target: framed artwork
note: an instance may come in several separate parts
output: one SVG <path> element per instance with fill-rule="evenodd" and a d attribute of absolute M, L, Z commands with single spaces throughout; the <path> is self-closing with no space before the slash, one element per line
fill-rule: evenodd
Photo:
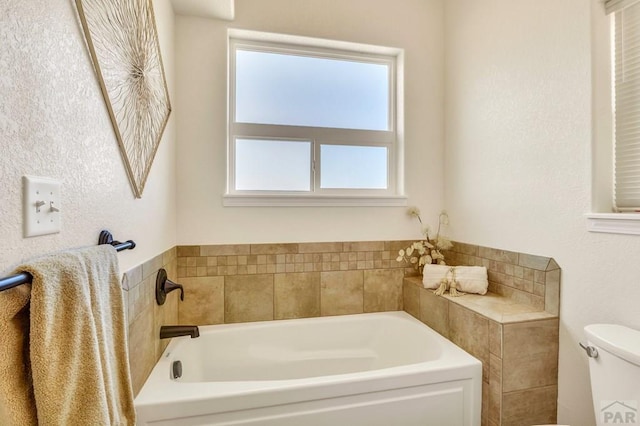
<path fill-rule="evenodd" d="M 170 114 L 171 108 L 155 23 L 152 0 L 75 0 L 88 47 L 134 193 L 137 198 L 141 197 L 155 155 Z"/>

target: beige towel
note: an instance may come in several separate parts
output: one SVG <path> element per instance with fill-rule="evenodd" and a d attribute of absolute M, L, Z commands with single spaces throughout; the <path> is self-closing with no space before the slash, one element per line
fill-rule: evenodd
<path fill-rule="evenodd" d="M 445 280 L 449 289 L 453 283 L 455 289 L 464 293 L 474 293 L 482 295 L 486 294 L 488 289 L 488 277 L 486 267 L 472 266 L 427 265 L 425 265 L 423 271 L 423 286 L 428 289 L 440 289 L 443 280 Z M 440 295 L 444 292 L 445 288 L 441 288 Z"/>
<path fill-rule="evenodd" d="M 0 293 L 0 331 L 4 340 L 0 350 L 0 409 L 3 425 L 135 425 L 135 415 L 128 359 L 123 302 L 115 249 L 108 244 L 45 256 L 17 269 L 33 274 L 29 303 L 29 286 L 25 285 Z"/>

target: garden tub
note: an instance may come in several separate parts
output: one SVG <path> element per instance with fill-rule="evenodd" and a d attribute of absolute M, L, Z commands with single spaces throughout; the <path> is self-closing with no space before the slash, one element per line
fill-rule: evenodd
<path fill-rule="evenodd" d="M 326 425 L 409 426 L 480 426 L 482 365 L 478 360 L 405 312 L 386 312 L 328 317 L 207 326 L 200 327 L 200 338 L 181 337 L 172 339 L 135 400 L 139 425 L 223 425 L 306 426 Z M 180 377 L 175 377 L 179 363 L 182 371 Z"/>

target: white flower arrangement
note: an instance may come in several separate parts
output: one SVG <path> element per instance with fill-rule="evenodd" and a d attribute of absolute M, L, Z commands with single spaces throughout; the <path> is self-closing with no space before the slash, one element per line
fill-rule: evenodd
<path fill-rule="evenodd" d="M 416 207 L 411 207 L 407 210 L 407 214 L 418 219 L 422 227 L 422 232 L 425 237 L 424 240 L 416 241 L 408 247 L 399 251 L 396 262 L 406 262 L 412 265 L 421 272 L 425 264 L 435 264 L 446 265 L 444 256 L 442 252 L 444 250 L 450 249 L 453 245 L 450 240 L 440 235 L 441 227 L 449 224 L 449 219 L 446 212 L 442 211 L 439 216 L 438 228 L 434 237 L 430 237 L 430 230 L 428 226 L 424 226 L 420 216 L 420 210 Z"/>

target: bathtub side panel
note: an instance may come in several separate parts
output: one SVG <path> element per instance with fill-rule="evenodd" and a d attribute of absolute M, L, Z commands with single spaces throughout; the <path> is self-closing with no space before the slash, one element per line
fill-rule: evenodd
<path fill-rule="evenodd" d="M 174 418 L 166 420 L 160 420 L 164 410 L 142 410 L 139 414 L 139 425 L 159 425 L 224 424 L 272 426 L 332 426 L 339 425 L 362 426 L 386 426 L 399 423 L 404 426 L 475 426 L 479 424 L 480 414 L 469 401 L 474 391 L 474 386 L 471 380 L 464 380 L 354 395 L 345 397 L 333 398 L 245 410 L 200 415 L 194 417 L 187 406 L 181 405 L 174 408 L 170 414 Z"/>

